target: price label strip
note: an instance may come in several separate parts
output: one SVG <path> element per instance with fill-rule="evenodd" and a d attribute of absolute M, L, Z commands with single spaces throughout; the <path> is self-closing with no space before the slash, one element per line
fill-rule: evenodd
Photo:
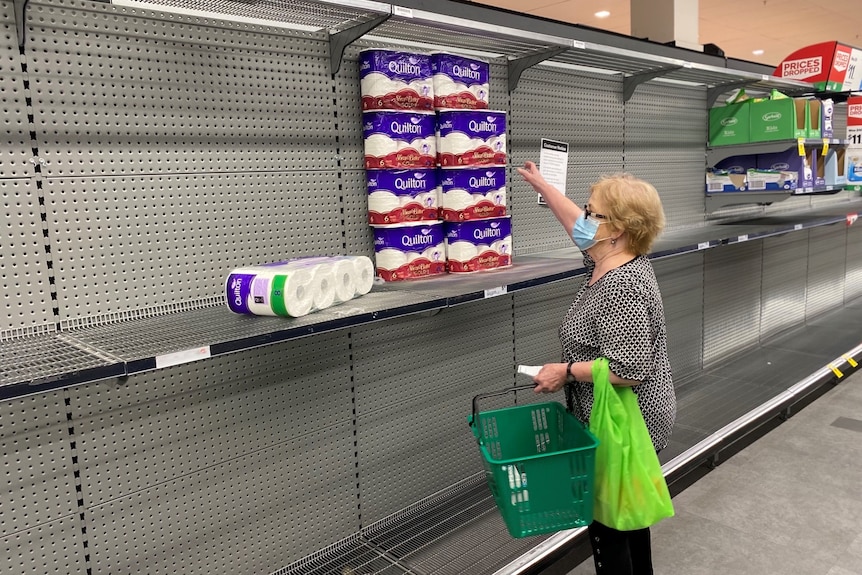
<path fill-rule="evenodd" d="M 495 288 L 485 289 L 484 294 L 485 299 L 499 296 L 507 294 L 507 286 L 500 286 Z"/>
<path fill-rule="evenodd" d="M 210 345 L 197 348 L 156 356 L 156 365 L 157 369 L 184 364 L 203 359 L 211 358 Z"/>

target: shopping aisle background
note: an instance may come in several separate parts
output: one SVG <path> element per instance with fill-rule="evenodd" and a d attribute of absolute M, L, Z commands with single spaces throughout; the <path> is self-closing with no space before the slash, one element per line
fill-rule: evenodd
<path fill-rule="evenodd" d="M 676 516 L 652 528 L 655 575 L 862 575 L 862 397 L 862 371 L 844 381 L 767 434 L 728 459 L 674 498 Z M 589 575 L 595 572 L 591 556 L 569 575 Z"/>

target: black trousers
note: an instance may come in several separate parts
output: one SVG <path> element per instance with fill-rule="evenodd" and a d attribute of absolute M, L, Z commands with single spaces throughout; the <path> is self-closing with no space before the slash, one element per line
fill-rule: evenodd
<path fill-rule="evenodd" d="M 594 521 L 588 528 L 596 571 L 596 575 L 653 575 L 650 538 L 649 528 L 632 531 L 619 531 Z"/>

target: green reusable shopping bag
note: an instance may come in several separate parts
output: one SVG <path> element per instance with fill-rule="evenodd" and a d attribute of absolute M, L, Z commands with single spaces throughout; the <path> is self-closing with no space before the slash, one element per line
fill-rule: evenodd
<path fill-rule="evenodd" d="M 626 531 L 646 528 L 674 514 L 672 502 L 660 464 L 638 404 L 637 396 L 630 387 L 614 386 L 610 383 L 608 361 L 605 357 L 593 361 L 594 400 L 591 413 L 589 429 L 599 440 L 595 458 L 594 519 L 600 523 L 618 530 Z"/>

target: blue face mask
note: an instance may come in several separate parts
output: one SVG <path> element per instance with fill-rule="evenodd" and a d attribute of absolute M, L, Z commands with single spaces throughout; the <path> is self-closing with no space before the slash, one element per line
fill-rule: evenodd
<path fill-rule="evenodd" d="M 595 239 L 600 224 L 592 219 L 588 219 L 584 212 L 576 221 L 572 231 L 572 238 L 576 246 L 582 251 L 584 251 L 594 246 L 599 241 Z"/>

